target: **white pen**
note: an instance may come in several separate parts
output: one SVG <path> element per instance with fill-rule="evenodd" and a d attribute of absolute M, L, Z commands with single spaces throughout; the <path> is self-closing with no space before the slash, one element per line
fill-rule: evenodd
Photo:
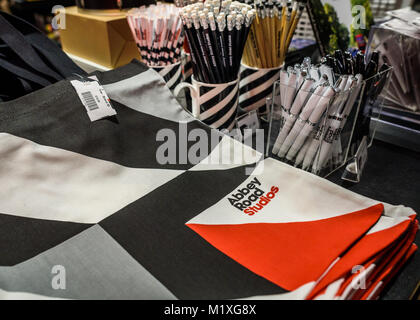
<path fill-rule="evenodd" d="M 327 87 L 323 85 L 319 85 L 315 90 L 308 100 L 306 104 L 290 132 L 287 136 L 285 140 L 281 145 L 278 155 L 281 159 L 284 157 L 296 138 L 303 127 L 306 121 L 309 117 L 311 113 L 319 101 L 324 90 Z"/>
<path fill-rule="evenodd" d="M 340 92 L 343 92 L 344 91 L 346 86 L 348 85 L 348 81 L 349 77 L 348 75 L 343 75 L 341 76 L 340 77 L 341 80 L 338 86 L 338 90 L 339 88 Z"/>
<path fill-rule="evenodd" d="M 337 147 L 332 150 L 337 153 L 337 159 L 342 153 L 342 148 L 340 136 L 341 132 L 345 125 L 350 113 L 354 106 L 356 100 L 361 90 L 363 77 L 359 74 L 351 79 L 349 77 L 349 82 L 351 81 L 350 86 L 346 86 L 349 90 L 347 91 L 347 95 L 344 96 L 344 98 L 347 102 L 343 108 L 341 113 L 343 118 L 339 126 L 339 130 L 337 130 L 335 136 L 335 140 L 336 144 L 332 145 Z M 350 89 L 355 89 L 351 91 Z"/>
<path fill-rule="evenodd" d="M 361 86 L 363 77 L 359 74 L 354 78 L 352 80 L 352 85 L 351 91 L 347 90 L 346 100 L 344 100 L 345 104 L 344 109 L 341 105 L 335 116 L 329 124 L 329 125 L 322 143 L 320 153 L 319 160 L 313 163 L 312 170 L 313 172 L 317 172 L 322 169 L 328 159 L 330 155 L 333 141 L 339 137 L 339 132 L 344 126 L 346 122 L 348 114 L 349 114 L 360 92 L 362 85 Z"/>
<path fill-rule="evenodd" d="M 292 106 L 290 110 L 290 114 L 286 116 L 284 124 L 274 144 L 272 152 L 276 154 L 278 153 L 283 142 L 286 138 L 294 123 L 298 115 L 307 99 L 310 94 L 310 90 L 316 80 L 309 78 L 307 78 L 301 86 L 297 94 Z"/>
<path fill-rule="evenodd" d="M 306 71 L 304 70 L 298 70 L 298 76 L 296 82 L 296 86 L 297 90 L 300 90 L 301 87 L 308 75 Z"/>
<path fill-rule="evenodd" d="M 309 74 L 311 78 L 315 79 L 315 81 L 319 81 L 320 79 L 319 69 L 316 66 L 312 65 L 309 71 Z"/>
<path fill-rule="evenodd" d="M 311 59 L 310 57 L 306 57 L 303 59 L 302 66 L 301 64 L 302 68 L 307 68 L 308 70 L 311 66 Z"/>
<path fill-rule="evenodd" d="M 317 104 L 313 109 L 307 121 L 304 125 L 298 136 L 290 148 L 288 152 L 286 158 L 291 161 L 296 155 L 304 143 L 307 138 L 311 133 L 330 104 L 332 98 L 334 97 L 335 91 L 333 87 L 328 86 L 323 93 Z"/>
<path fill-rule="evenodd" d="M 325 64 L 322 64 L 319 69 L 321 74 L 325 74 L 328 78 L 330 85 L 334 85 L 335 81 L 335 78 L 334 73 L 332 68 Z"/>
<path fill-rule="evenodd" d="M 324 75 L 322 76 L 317 80 L 315 79 L 314 78 L 315 82 L 313 86 L 312 89 L 313 92 L 318 86 L 322 85 L 326 85 L 325 86 L 329 85 L 328 79 L 326 75 Z"/>
<path fill-rule="evenodd" d="M 320 127 L 314 136 L 313 140 L 312 140 L 303 160 L 302 169 L 307 170 L 310 166 L 314 160 L 314 158 L 320 146 L 320 144 L 324 137 L 324 133 L 329 134 L 325 128 L 329 128 L 329 122 L 334 115 L 335 115 L 337 111 L 340 107 L 343 102 L 344 104 L 343 96 L 341 93 L 340 89 L 336 89 L 336 93 L 334 101 L 329 109 L 327 119 L 327 123 L 323 126 Z"/>
<path fill-rule="evenodd" d="M 316 132 L 314 132 L 312 133 L 310 138 L 306 140 L 302 148 L 300 149 L 295 161 L 294 166 L 297 167 L 302 163 L 308 150 L 315 139 L 317 133 L 318 135 L 319 131 L 319 130 Z M 302 169 L 304 169 L 303 166 Z M 319 144 L 319 141 L 318 142 Z"/>
<path fill-rule="evenodd" d="M 346 103 L 342 112 L 347 117 L 353 107 L 356 100 L 362 88 L 363 75 L 359 74 L 355 76 L 356 80 L 356 81 L 353 88 L 349 98 Z"/>
<path fill-rule="evenodd" d="M 285 91 L 285 98 L 283 107 L 284 107 L 287 112 L 290 110 L 296 91 L 296 86 L 297 74 L 295 70 L 292 70 L 289 75 L 289 79 Z"/>
<path fill-rule="evenodd" d="M 281 105 L 283 108 L 284 104 L 285 90 L 286 90 L 289 77 L 289 73 L 284 69 L 282 69 L 280 73 L 280 95 Z"/>

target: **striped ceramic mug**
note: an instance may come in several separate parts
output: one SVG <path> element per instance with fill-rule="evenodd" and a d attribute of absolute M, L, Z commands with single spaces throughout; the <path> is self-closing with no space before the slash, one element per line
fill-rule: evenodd
<path fill-rule="evenodd" d="M 191 83 L 191 80 L 193 72 L 193 68 L 191 56 L 190 54 L 183 51 L 182 56 L 182 71 L 183 81 L 186 82 Z M 191 113 L 192 109 L 192 103 L 191 96 L 189 92 L 185 92 L 185 103 L 187 108 Z"/>
<path fill-rule="evenodd" d="M 189 53 L 183 52 L 182 55 L 182 71 L 183 81 L 190 82 L 191 82 L 191 78 L 193 73 L 193 68 L 191 56 Z"/>
<path fill-rule="evenodd" d="M 266 107 L 266 98 L 272 96 L 274 82 L 279 80 L 281 67 L 263 69 L 250 67 L 244 64 L 241 64 L 239 92 L 239 109 L 244 112 L 249 112 L 256 109 L 260 116 L 266 115 L 268 111 Z"/>
<path fill-rule="evenodd" d="M 181 61 L 177 62 L 177 63 L 165 66 L 152 66 L 151 68 L 157 72 L 162 76 L 170 90 L 173 91 L 178 84 L 181 83 L 182 79 L 182 72 Z"/>
<path fill-rule="evenodd" d="M 232 130 L 235 124 L 237 112 L 238 104 L 239 83 L 238 79 L 228 83 L 214 84 L 205 83 L 196 81 L 192 75 L 192 84 L 185 82 L 182 83 L 177 86 L 174 91 L 174 95 L 177 97 L 182 89 L 189 88 L 192 99 L 192 115 L 199 120 L 213 128 L 221 130 L 222 129 Z"/>

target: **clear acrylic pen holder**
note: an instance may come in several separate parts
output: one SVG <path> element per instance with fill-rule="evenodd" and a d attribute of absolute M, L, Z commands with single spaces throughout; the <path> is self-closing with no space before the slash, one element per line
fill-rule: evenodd
<path fill-rule="evenodd" d="M 294 87 L 283 84 L 279 80 L 274 83 L 271 107 L 269 118 L 269 128 L 266 147 L 266 155 L 282 161 L 301 169 L 325 177 L 338 170 L 348 163 L 354 175 L 344 175 L 343 179 L 358 182 L 365 163 L 361 164 L 362 160 L 366 161 L 367 148 L 371 146 L 378 121 L 371 122 L 370 118 L 379 118 L 382 110 L 383 98 L 379 97 L 380 92 L 387 89 L 392 67 L 368 79 L 359 82 L 359 85 L 347 90 L 340 91 L 336 90 L 332 93 L 326 89 L 298 90 Z M 366 153 L 359 150 L 366 145 Z M 358 165 L 350 165 L 356 160 Z M 356 159 L 361 156 L 365 159 Z"/>

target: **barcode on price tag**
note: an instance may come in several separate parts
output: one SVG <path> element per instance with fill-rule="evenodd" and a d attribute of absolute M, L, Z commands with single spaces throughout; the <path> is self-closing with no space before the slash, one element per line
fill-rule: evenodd
<path fill-rule="evenodd" d="M 93 96 L 91 92 L 84 92 L 82 93 L 81 93 L 84 103 L 90 111 L 92 111 L 98 109 L 99 107 Z"/>
<path fill-rule="evenodd" d="M 87 113 L 89 117 L 92 122 L 107 117 L 111 116 L 116 115 L 116 111 L 111 105 L 110 100 L 103 88 L 96 79 L 91 79 L 94 81 L 83 81 L 75 80 L 71 81 L 71 83 L 75 89 L 82 103 L 86 109 Z"/>

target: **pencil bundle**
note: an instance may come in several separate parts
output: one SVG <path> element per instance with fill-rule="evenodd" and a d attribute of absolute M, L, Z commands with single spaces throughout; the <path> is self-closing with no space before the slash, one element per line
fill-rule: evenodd
<path fill-rule="evenodd" d="M 174 4 L 178 7 L 184 7 L 191 4 L 199 2 L 203 2 L 203 0 L 174 0 Z M 185 53 L 190 54 L 190 50 L 189 45 L 187 39 L 185 39 L 184 42 L 183 48 Z M 191 70 L 192 73 L 192 68 L 190 68 Z"/>
<path fill-rule="evenodd" d="M 298 23 L 306 5 L 306 1 L 266 0 L 246 0 L 246 4 L 252 4 L 256 11 L 257 16 L 251 27 L 244 51 L 243 60 L 244 64 L 252 67 L 261 68 L 273 68 L 278 67 L 283 64 L 287 52 L 294 33 Z"/>
<path fill-rule="evenodd" d="M 179 16 L 180 9 L 172 4 L 159 3 L 146 7 L 144 6 L 130 10 L 127 17 L 129 25 L 139 48 L 141 56 L 143 62 L 150 66 L 164 66 L 176 63 L 180 61 L 180 56 L 184 38 L 181 20 Z"/>
<path fill-rule="evenodd" d="M 191 52 L 194 76 L 196 80 L 206 83 L 226 83 L 237 79 L 239 71 L 241 58 L 248 34 L 256 13 L 251 6 L 246 4 L 228 0 L 221 1 L 217 0 L 208 0 L 204 3 L 195 3 L 182 8 L 181 15 Z"/>

